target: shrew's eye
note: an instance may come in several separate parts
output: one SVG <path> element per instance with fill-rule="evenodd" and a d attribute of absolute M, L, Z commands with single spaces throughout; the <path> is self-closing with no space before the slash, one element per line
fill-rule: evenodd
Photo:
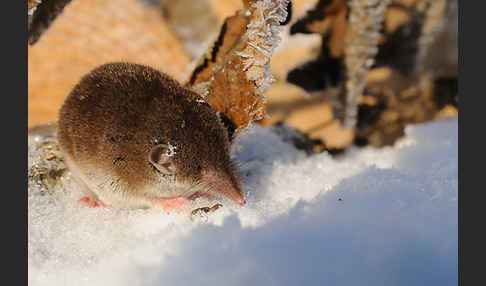
<path fill-rule="evenodd" d="M 164 144 L 160 144 L 153 147 L 152 148 L 149 154 L 149 159 L 150 163 L 154 165 L 160 172 L 164 174 L 171 175 L 176 173 L 176 167 L 173 161 L 173 156 L 175 153 L 173 149 L 174 147 Z"/>

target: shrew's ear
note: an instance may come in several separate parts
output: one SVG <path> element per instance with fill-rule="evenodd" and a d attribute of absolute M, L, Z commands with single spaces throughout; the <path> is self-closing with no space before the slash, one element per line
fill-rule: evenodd
<path fill-rule="evenodd" d="M 164 144 L 155 145 L 151 150 L 149 154 L 149 162 L 154 165 L 155 168 L 162 173 L 167 175 L 171 175 L 176 173 L 176 167 L 172 159 L 175 153 L 172 148 L 168 145 Z"/>

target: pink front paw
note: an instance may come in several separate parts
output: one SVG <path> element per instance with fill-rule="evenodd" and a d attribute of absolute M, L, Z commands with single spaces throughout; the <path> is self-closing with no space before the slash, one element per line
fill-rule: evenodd
<path fill-rule="evenodd" d="M 153 205 L 156 207 L 161 207 L 165 210 L 163 211 L 169 212 L 174 209 L 178 210 L 179 211 L 184 211 L 184 207 L 190 204 L 190 203 L 186 198 L 182 197 L 176 197 L 178 198 L 168 199 L 161 199 L 154 201 Z"/>
<path fill-rule="evenodd" d="M 106 207 L 106 205 L 100 201 L 91 197 L 87 196 L 85 196 L 78 200 L 78 203 L 84 204 L 89 207 L 91 208 L 100 207 Z"/>

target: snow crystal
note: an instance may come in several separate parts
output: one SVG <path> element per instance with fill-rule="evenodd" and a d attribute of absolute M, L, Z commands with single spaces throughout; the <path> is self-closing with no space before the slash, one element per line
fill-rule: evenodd
<path fill-rule="evenodd" d="M 405 138 L 392 147 L 351 149 L 337 160 L 326 153 L 309 156 L 283 141 L 269 129 L 253 126 L 240 133 L 233 146 L 232 156 L 239 162 L 239 170 L 248 204 L 242 207 L 223 201 L 223 207 L 208 215 L 207 221 L 192 222 L 187 214 L 167 214 L 154 210 L 120 210 L 101 208 L 85 208 L 75 203 L 79 193 L 76 187 L 49 195 L 40 195 L 34 186 L 29 189 L 28 202 L 28 247 L 29 285 L 312 285 L 458 285 L 457 266 L 458 127 L 456 118 L 407 128 Z M 194 206 L 213 204 L 198 198 Z"/>
<path fill-rule="evenodd" d="M 165 155 L 164 153 L 164 156 L 169 157 L 171 157 L 175 155 L 176 153 L 176 151 L 174 151 L 178 148 L 175 146 L 171 145 L 171 143 L 166 144 L 168 145 L 168 149 L 166 153 Z"/>

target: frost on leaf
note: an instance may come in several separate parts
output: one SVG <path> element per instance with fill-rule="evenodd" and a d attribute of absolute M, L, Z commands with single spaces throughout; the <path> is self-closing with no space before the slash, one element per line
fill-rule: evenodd
<path fill-rule="evenodd" d="M 265 93 L 273 79 L 270 73 L 269 63 L 274 50 L 280 41 L 279 34 L 281 30 L 280 23 L 286 21 L 288 0 L 265 0 L 255 1 L 244 1 L 245 9 L 237 11 L 234 15 L 225 20 L 218 37 L 212 48 L 207 52 L 193 72 L 187 86 L 200 93 L 211 106 L 226 116 L 235 126 L 237 132 L 246 126 L 252 121 L 262 119 L 265 115 Z"/>

